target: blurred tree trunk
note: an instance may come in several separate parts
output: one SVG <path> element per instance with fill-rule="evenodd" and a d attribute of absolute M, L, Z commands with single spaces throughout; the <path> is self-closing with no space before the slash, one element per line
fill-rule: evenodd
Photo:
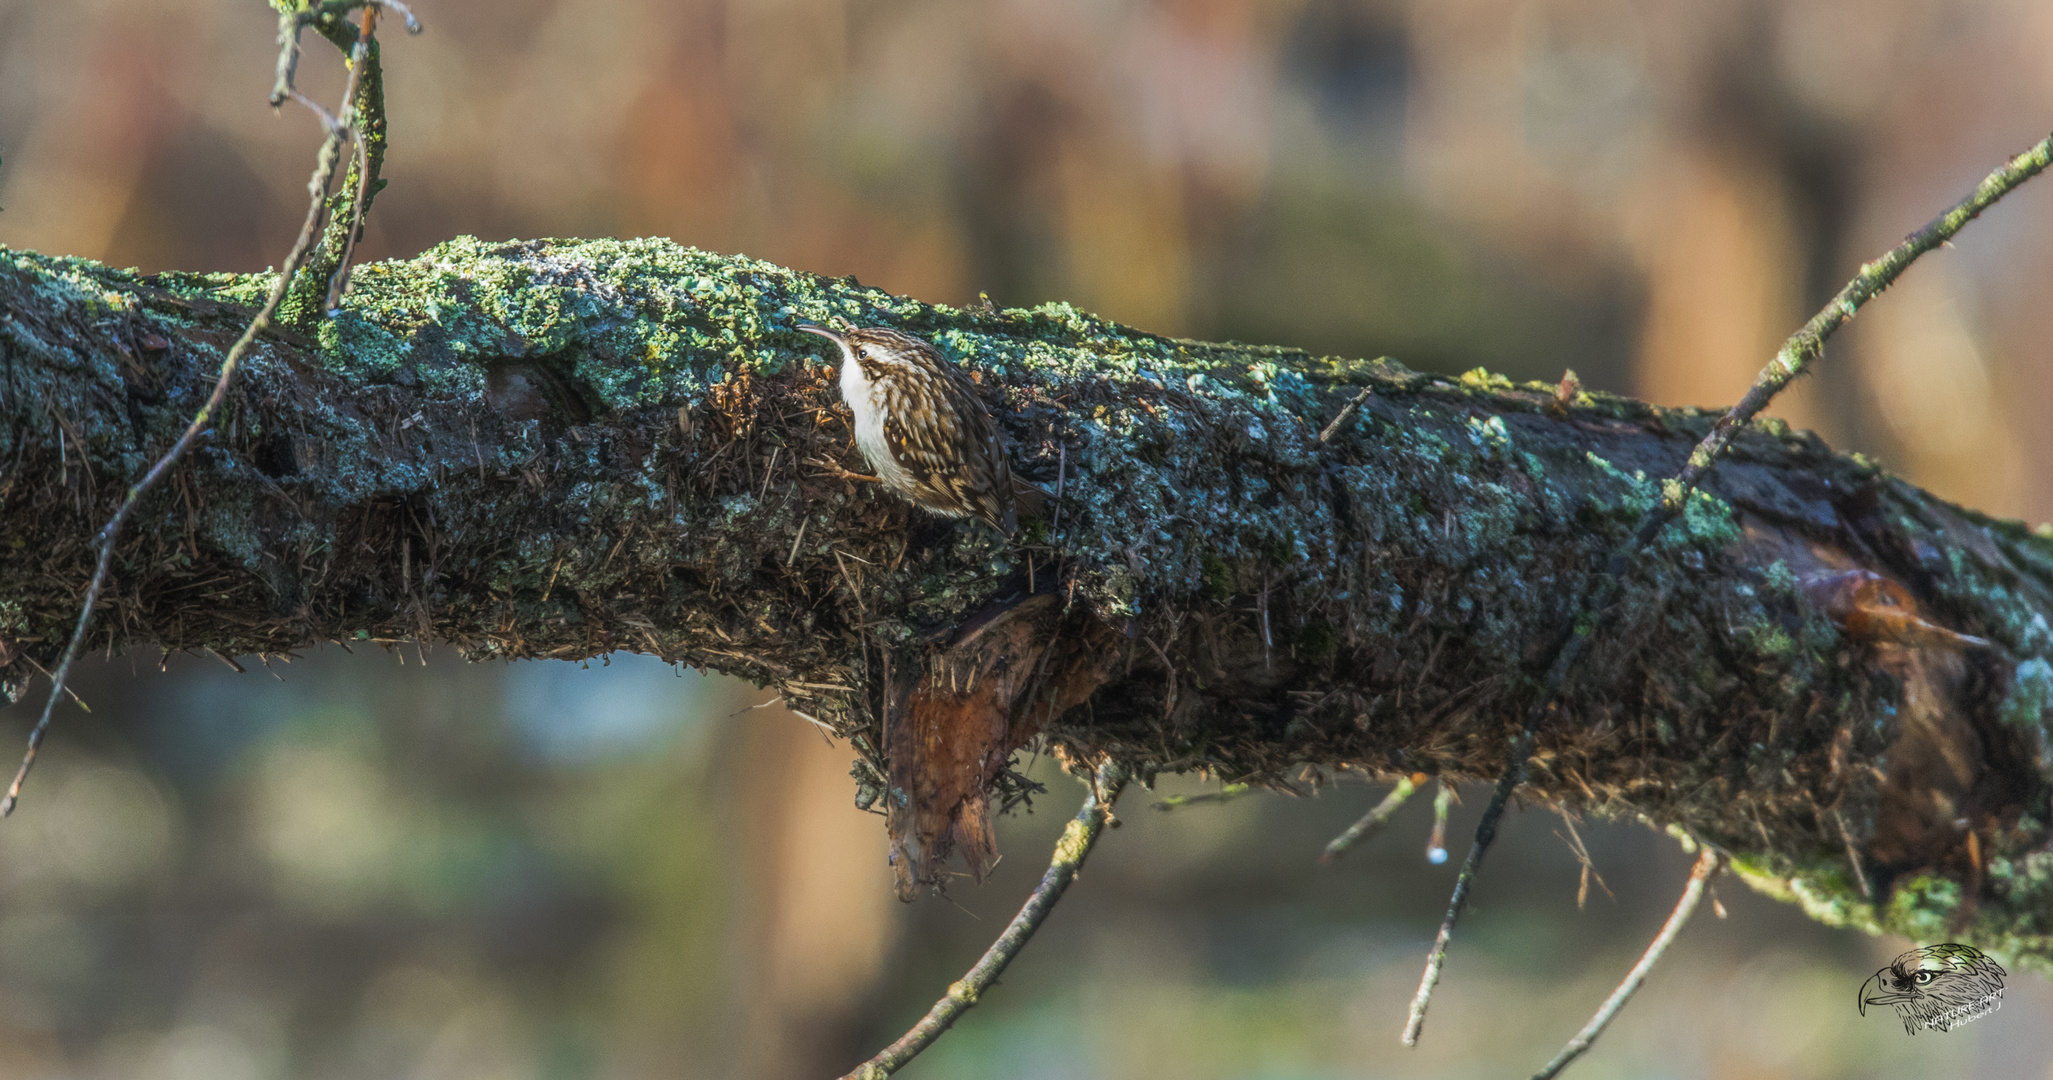
<path fill-rule="evenodd" d="M 774 684 L 789 706 L 855 740 L 859 797 L 926 812 L 937 777 L 905 773 L 882 728 L 938 700 L 985 739 L 958 801 L 936 803 L 944 827 L 979 815 L 985 786 L 1016 790 L 1005 752 L 1038 733 L 1063 751 L 1274 784 L 1319 780 L 1338 769 L 1494 777 L 1567 611 L 1713 417 L 1470 373 L 1457 381 L 1291 350 L 1161 339 L 1056 306 L 959 312 L 773 266 L 649 241 L 480 242 L 463 239 L 406 262 L 361 267 L 344 316 L 271 335 L 253 355 L 213 436 L 147 499 L 121 545 L 91 643 L 268 654 L 334 642 L 448 641 L 474 657 L 567 657 L 629 648 Z M 1831 922 L 1970 941 L 2042 970 L 2053 957 L 2048 795 L 2053 775 L 2053 542 L 1955 507 L 1771 421 L 1747 432 L 1683 519 L 1642 556 L 1542 738 L 1527 792 L 1604 814 L 1630 814 L 1729 850 L 1746 878 Z M 266 280 L 259 276 L 133 275 L 78 261 L 0 252 L 0 669 L 17 688 L 60 649 L 91 569 L 93 536 L 122 492 L 189 417 Z M 986 528 L 924 518 L 868 482 L 803 322 L 832 319 L 920 332 L 966 361 L 1012 445 L 1017 471 L 1060 496 L 1053 521 L 1009 544 Z"/>
<path fill-rule="evenodd" d="M 748 710 L 741 723 L 727 725 L 723 758 L 743 824 L 736 842 L 737 951 L 745 955 L 733 1015 L 744 1031 L 742 1057 L 731 1076 L 767 1079 L 833 1075 L 867 1052 L 864 1008 L 871 1003 L 898 926 L 879 817 L 856 810 L 848 798 L 847 748 L 783 708 Z"/>

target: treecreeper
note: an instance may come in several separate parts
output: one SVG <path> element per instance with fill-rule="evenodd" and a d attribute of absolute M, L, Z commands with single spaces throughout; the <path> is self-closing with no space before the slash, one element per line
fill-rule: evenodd
<path fill-rule="evenodd" d="M 873 327 L 841 332 L 806 324 L 799 329 L 834 341 L 841 353 L 840 390 L 853 415 L 856 445 L 885 487 L 923 509 L 949 517 L 974 517 L 1013 537 L 1022 518 L 1029 521 L 1041 519 L 1046 496 L 1031 484 L 1014 477 L 994 424 L 972 381 L 931 343 L 894 329 Z"/>
<path fill-rule="evenodd" d="M 938 880 L 949 853 L 959 851 L 979 881 L 997 859 L 988 795 L 1014 752 L 1034 737 L 1048 720 L 1081 703 L 1110 675 L 1108 656 L 1119 632 L 1090 617 L 1067 612 L 1052 593 L 1026 590 L 969 614 L 914 664 L 897 664 L 884 689 L 884 749 L 891 787 L 885 801 L 897 895 L 909 901 Z M 840 349 L 839 387 L 852 414 L 855 444 L 883 487 L 924 510 L 947 517 L 975 519 L 1011 538 L 1024 526 L 1047 519 L 1047 495 L 1013 474 L 996 426 L 975 383 L 933 344 L 893 328 L 869 327 L 839 331 L 807 324 L 798 329 L 826 338 Z"/>

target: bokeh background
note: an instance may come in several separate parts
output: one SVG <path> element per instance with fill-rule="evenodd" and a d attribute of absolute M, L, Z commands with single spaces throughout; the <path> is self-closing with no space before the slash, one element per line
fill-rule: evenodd
<path fill-rule="evenodd" d="M 2053 125 L 2053 4 L 2030 0 L 420 0 L 425 36 L 387 35 L 391 182 L 369 222 L 368 257 L 407 256 L 450 236 L 663 235 L 950 303 L 1067 301 L 1149 329 L 1551 379 L 1572 366 L 1588 384 L 1673 404 L 1729 404 L 1783 337 L 1853 272 Z M 907 907 L 890 900 L 880 819 L 852 808 L 847 751 L 752 687 L 638 658 L 482 667 L 413 649 L 316 653 L 241 675 L 210 658 L 134 656 L 97 664 L 78 684 L 94 712 L 65 711 L 23 810 L 0 828 L 0 1078 L 774 1078 L 836 1075 L 903 1029 L 980 952 L 1024 895 L 1079 792 L 1043 761 L 1049 793 L 1000 829 L 1006 860 L 993 880 Z M 1528 1075 L 1575 1030 L 1637 955 L 1681 887 L 1689 862 L 1668 839 L 1634 823 L 1580 823 L 1607 886 L 1577 908 L 1578 869 L 1558 817 L 1527 807 L 1490 860 L 1419 1050 L 1395 1037 L 1454 869 L 1425 862 L 1426 799 L 1336 868 L 1312 859 L 1381 789 L 1347 782 L 1306 800 L 1271 795 L 1159 814 L 1135 791 L 1079 885 L 1001 987 L 906 1077 L 1283 1080 Z M 0 0 L 0 243 L 154 269 L 255 270 L 278 261 L 297 224 L 317 128 L 304 112 L 268 110 L 273 21 L 260 4 Z M 2053 515 L 2053 429 L 2041 419 L 2053 380 L 2053 181 L 2017 193 L 1865 312 L 1779 412 L 1966 504 L 2035 522 Z M 2053 987 L 2015 972 L 2004 1010 L 1957 1032 L 1906 1037 L 1892 1017 L 1854 1013 L 1858 983 L 1907 944 L 1827 930 L 1726 880 L 1724 921 L 1701 915 L 1576 1077 L 2053 1077 Z M 303 84 L 331 100 L 342 83 L 338 58 L 311 39 Z M 28 705 L 0 709 L 0 748 L 26 732 Z M 1457 850 L 1485 793 L 1476 786 L 1453 824 Z"/>

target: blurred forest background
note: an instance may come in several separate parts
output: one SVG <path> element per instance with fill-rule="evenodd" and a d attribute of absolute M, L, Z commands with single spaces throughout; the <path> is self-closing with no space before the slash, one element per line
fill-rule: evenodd
<path fill-rule="evenodd" d="M 450 236 L 663 235 L 949 303 L 1066 301 L 1152 330 L 1551 379 L 1573 366 L 1588 384 L 1672 404 L 1728 405 L 1783 338 L 1852 273 L 2053 125 L 2053 4 L 2028 0 L 420 0 L 426 35 L 386 40 L 391 152 L 363 254 L 406 257 Z M 240 676 L 208 657 L 120 657 L 78 682 L 94 713 L 65 710 L 22 811 L 0 828 L 0 1079 L 831 1077 L 900 1032 L 988 944 L 1034 879 L 1079 789 L 1041 762 L 1050 793 L 1000 829 L 1007 858 L 994 880 L 907 907 L 890 900 L 881 819 L 853 810 L 847 752 L 752 688 L 641 658 L 481 667 L 411 649 L 319 653 Z M 1000 988 L 906 1077 L 1250 1080 L 1527 1075 L 1573 1032 L 1631 963 L 1681 888 L 1689 862 L 1668 839 L 1632 822 L 1580 826 L 1609 889 L 1576 906 L 1577 868 L 1558 817 L 1528 806 L 1488 864 L 1420 1050 L 1402 1050 L 1396 1032 L 1455 869 L 1423 859 L 1429 799 L 1335 868 L 1312 860 L 1381 790 L 1348 781 L 1312 800 L 1270 795 L 1158 815 L 1136 790 L 1079 885 Z M 256 270 L 279 261 L 297 223 L 318 129 L 302 110 L 269 111 L 273 20 L 261 4 L 0 0 L 0 243 L 154 269 Z M 2052 516 L 2053 181 L 2018 193 L 1868 309 L 1780 412 L 1963 503 L 2036 522 Z M 1859 982 L 1909 943 L 1826 930 L 1726 879 L 1727 921 L 1700 916 L 1576 1077 L 2053 1077 L 2053 987 L 2016 972 L 2003 1011 L 1954 1033 L 1907 1038 L 1893 1017 L 1855 1014 Z M 311 36 L 302 83 L 332 101 L 342 65 Z M 20 744 L 31 706 L 0 709 L 0 749 Z M 1457 858 L 1485 792 L 1479 784 L 1453 825 Z"/>

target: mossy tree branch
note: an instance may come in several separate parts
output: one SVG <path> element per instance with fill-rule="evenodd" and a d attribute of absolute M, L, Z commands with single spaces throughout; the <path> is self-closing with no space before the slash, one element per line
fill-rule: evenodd
<path fill-rule="evenodd" d="M 999 313 L 928 306 L 857 285 L 650 241 L 487 243 L 459 239 L 411 261 L 362 266 L 343 314 L 305 337 L 273 330 L 253 353 L 214 433 L 142 507 L 119 550 L 93 645 L 278 653 L 332 641 L 448 641 L 473 658 L 580 657 L 627 647 L 769 683 L 874 754 L 886 664 L 911 664 L 954 626 L 1006 595 L 1048 591 L 1122 643 L 1107 683 L 1045 730 L 1081 755 L 1110 754 L 1145 779 L 1162 770 L 1206 770 L 1236 781 L 1280 783 L 1310 767 L 1494 779 L 1545 672 L 1562 616 L 1717 417 L 1473 375 L 1453 380 L 1289 350 L 1168 340 L 1093 319 L 1063 305 Z M 1610 615 L 1538 738 L 1528 789 L 1593 813 L 1640 816 L 1728 851 L 1741 875 L 1830 921 L 1970 941 L 2014 963 L 2053 968 L 2053 857 L 2046 832 L 2053 779 L 2053 541 L 1950 505 L 1774 422 L 1756 422 L 1620 587 Z M 0 671 L 17 687 L 59 646 L 92 567 L 91 536 L 124 488 L 187 419 L 269 277 L 127 274 L 84 262 L 0 251 Z M 1009 546 L 989 531 L 928 520 L 842 472 L 862 469 L 802 321 L 897 325 L 933 339 L 976 371 L 1024 474 L 1064 493 L 1058 527 Z M 1987 648 L 1869 618 L 1835 600 L 1847 580 L 1882 581 L 1906 620 L 1989 640 Z M 1360 412 L 1320 439 L 1350 401 Z M 856 770 L 875 798 L 875 761 Z"/>

